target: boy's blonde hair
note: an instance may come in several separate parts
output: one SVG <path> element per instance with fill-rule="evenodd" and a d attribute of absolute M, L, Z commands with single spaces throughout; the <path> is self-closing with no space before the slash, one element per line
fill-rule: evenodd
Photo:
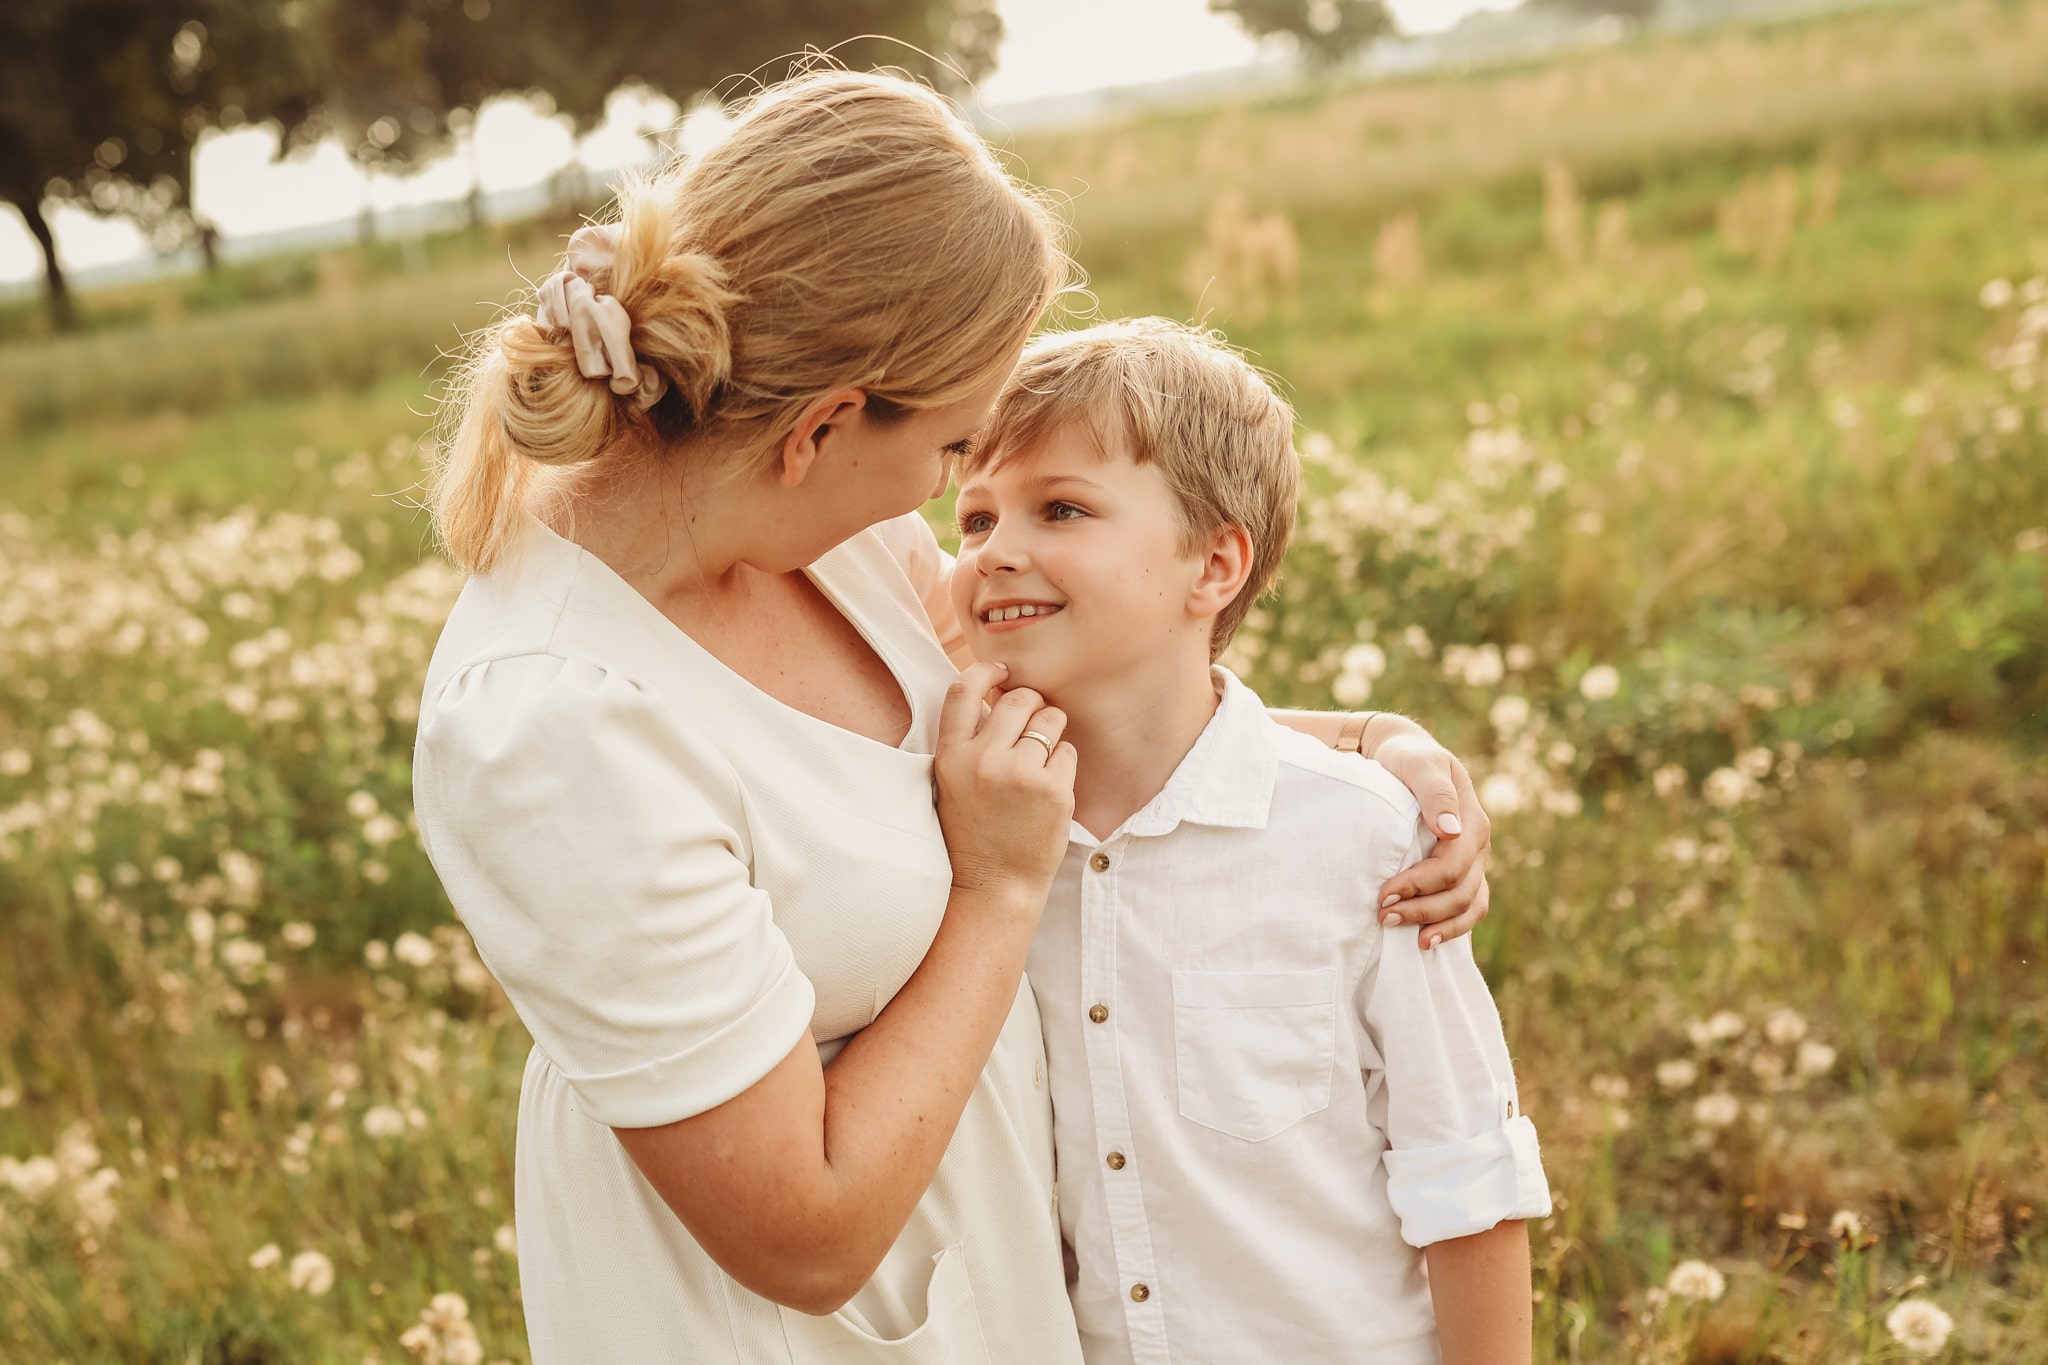
<path fill-rule="evenodd" d="M 1220 657 L 1257 598 L 1273 584 L 1294 526 L 1300 469 L 1293 443 L 1294 413 L 1264 376 L 1216 333 L 1157 318 L 1137 318 L 1039 336 L 1031 342 L 971 452 L 962 462 L 963 475 L 1029 453 L 1057 431 L 1079 429 L 1106 459 L 1123 450 L 1139 465 L 1156 465 L 1175 498 L 1187 550 L 1227 526 L 1243 529 L 1252 546 L 1252 570 L 1245 586 L 1214 623 L 1210 657 Z"/>
<path fill-rule="evenodd" d="M 843 386 L 867 390 L 870 415 L 882 418 L 957 401 L 986 383 L 1073 274 L 1053 212 L 1002 168 L 990 148 L 942 97 L 910 80 L 825 67 L 765 89 L 744 104 L 719 145 L 619 188 L 617 255 L 590 283 L 625 307 L 636 357 L 668 381 L 667 393 L 649 410 L 580 373 L 568 330 L 540 327 L 531 311 L 511 314 L 475 335 L 449 391 L 430 503 L 441 544 L 463 569 L 486 572 L 500 559 L 532 497 L 572 487 L 554 472 L 598 472 L 677 453 L 731 470 L 768 463 L 810 402 Z"/>

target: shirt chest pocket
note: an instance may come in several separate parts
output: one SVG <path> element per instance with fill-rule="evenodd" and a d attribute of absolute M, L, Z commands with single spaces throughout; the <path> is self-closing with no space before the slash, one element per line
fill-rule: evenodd
<path fill-rule="evenodd" d="M 1336 972 L 1326 968 L 1290 971 L 1173 971 L 1175 1061 L 1180 1115 L 1196 1124 L 1252 1142 L 1268 1139 L 1329 1105 L 1335 1054 L 1336 1012 Z"/>

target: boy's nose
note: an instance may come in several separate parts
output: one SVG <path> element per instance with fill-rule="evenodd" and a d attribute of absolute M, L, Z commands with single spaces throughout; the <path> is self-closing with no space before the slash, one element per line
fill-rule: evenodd
<path fill-rule="evenodd" d="M 1023 558 L 1014 536 L 1008 535 L 998 526 L 985 537 L 980 547 L 978 562 L 983 573 L 1014 572 L 1021 568 Z"/>

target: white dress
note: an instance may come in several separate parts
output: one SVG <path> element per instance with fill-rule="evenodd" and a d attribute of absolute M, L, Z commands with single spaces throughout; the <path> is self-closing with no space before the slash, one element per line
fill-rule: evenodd
<path fill-rule="evenodd" d="M 920 963 L 944 915 L 951 877 L 931 794 L 931 757 L 942 693 L 956 672 L 937 645 L 911 577 L 931 578 L 940 551 L 914 517 L 867 530 L 823 557 L 809 573 L 893 671 L 914 715 L 900 749 L 878 743 L 778 703 L 717 661 L 597 559 L 533 521 L 507 564 L 465 586 L 428 669 L 415 758 L 415 796 L 422 837 L 455 907 L 535 1040 L 522 1087 L 515 1180 L 522 1291 L 534 1362 L 903 1362 L 907 1365 L 1063 1365 L 1080 1357 L 1062 1274 L 1043 1048 L 1033 992 L 1023 985 L 932 1184 L 873 1279 L 839 1314 L 820 1318 L 777 1306 L 739 1286 L 694 1241 L 620 1147 L 610 1128 L 657 1126 L 708 1110 L 754 1085 L 810 1030 L 829 1060 L 843 1040 L 873 1020 Z"/>

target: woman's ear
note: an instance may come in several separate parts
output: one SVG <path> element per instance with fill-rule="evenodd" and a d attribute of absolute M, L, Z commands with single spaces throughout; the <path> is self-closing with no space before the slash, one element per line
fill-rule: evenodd
<path fill-rule="evenodd" d="M 865 390 L 849 388 L 821 396 L 806 408 L 780 449 L 777 481 L 786 488 L 794 488 L 800 485 L 834 439 L 845 437 L 867 402 Z"/>
<path fill-rule="evenodd" d="M 1212 619 L 1223 612 L 1243 591 L 1254 569 L 1255 554 L 1249 536 L 1243 528 L 1231 524 L 1215 531 L 1200 549 L 1202 556 L 1198 576 L 1191 588 L 1188 605 L 1191 615 Z"/>

